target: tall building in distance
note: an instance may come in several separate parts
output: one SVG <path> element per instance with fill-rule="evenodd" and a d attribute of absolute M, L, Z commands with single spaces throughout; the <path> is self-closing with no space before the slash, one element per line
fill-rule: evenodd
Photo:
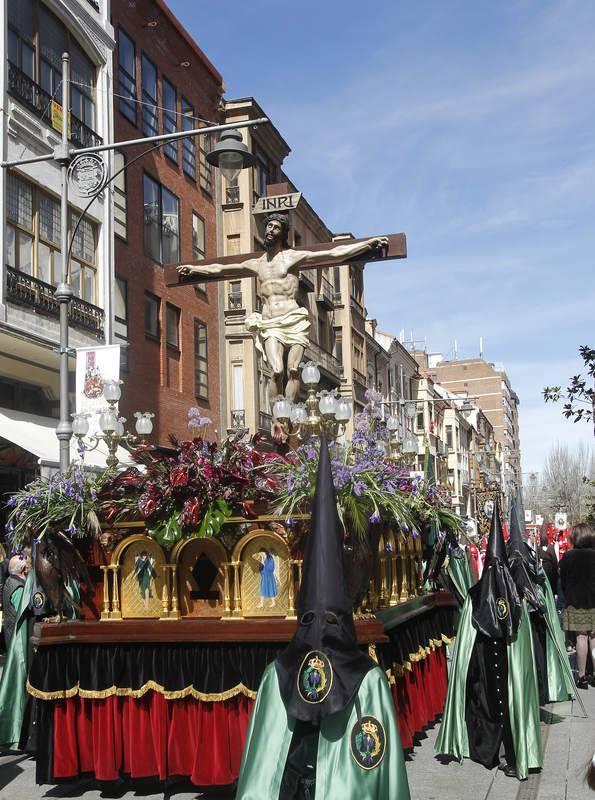
<path fill-rule="evenodd" d="M 216 207 L 216 183 L 213 168 L 205 161 L 212 144 L 208 135 L 171 142 L 152 149 L 133 163 L 150 145 L 144 144 L 114 152 L 112 170 L 131 163 L 112 188 L 115 241 L 115 272 L 114 343 L 123 344 L 121 370 L 124 387 L 120 408 L 128 420 L 136 409 L 156 413 L 153 438 L 165 444 L 169 433 L 187 437 L 187 410 L 197 404 L 220 427 L 220 354 L 218 287 L 213 283 L 178 289 L 165 287 L 163 267 L 167 264 L 217 256 Z M 141 3 L 112 3 L 112 18 L 115 34 L 113 114 L 116 141 L 194 129 L 221 120 L 222 77 L 162 0 L 147 0 Z"/>
<path fill-rule="evenodd" d="M 61 168 L 54 160 L 0 170 L 0 250 L 3 254 L 2 279 L 0 283 L 0 448 L 3 454 L 0 481 L 0 495 L 13 490 L 34 474 L 58 467 L 59 449 L 55 431 L 59 410 L 59 306 L 53 294 L 62 270 Z M 9 0 L 0 4 L 0 19 L 6 50 L 0 63 L 2 92 L 2 160 L 19 160 L 52 154 L 62 136 L 62 52 L 70 55 L 69 139 L 73 149 L 112 142 L 113 126 L 111 103 L 113 35 L 107 4 L 76 0 L 46 3 L 41 0 Z M 99 345 L 110 339 L 113 253 L 112 211 L 105 193 L 91 205 L 73 240 L 70 268 L 73 297 L 69 307 L 70 348 Z M 68 231 L 70 235 L 88 199 L 69 192 Z"/>
<path fill-rule="evenodd" d="M 492 425 L 501 468 L 501 480 L 504 491 L 508 498 L 514 497 L 520 486 L 521 475 L 520 468 L 520 442 L 518 416 L 519 400 L 502 365 L 487 362 L 481 358 L 454 360 L 442 360 L 440 356 L 434 356 L 430 362 L 430 371 L 437 381 L 453 394 L 470 397 L 479 407 Z"/>

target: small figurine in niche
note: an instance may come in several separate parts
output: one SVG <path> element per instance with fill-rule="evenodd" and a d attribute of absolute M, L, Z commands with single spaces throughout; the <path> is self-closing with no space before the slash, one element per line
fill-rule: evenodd
<path fill-rule="evenodd" d="M 139 585 L 139 589 L 145 610 L 149 609 L 149 599 L 153 598 L 154 580 L 156 573 L 154 566 L 155 560 L 145 549 L 135 555 L 134 570 Z"/>
<path fill-rule="evenodd" d="M 272 552 L 265 548 L 261 548 L 255 556 L 256 560 L 259 562 L 260 582 L 260 601 L 256 608 L 263 608 L 265 599 L 270 599 L 270 608 L 275 607 L 278 593 L 279 577 L 279 558 Z"/>

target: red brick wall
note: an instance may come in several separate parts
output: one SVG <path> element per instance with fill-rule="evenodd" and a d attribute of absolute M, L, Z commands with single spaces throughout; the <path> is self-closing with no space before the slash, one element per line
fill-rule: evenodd
<path fill-rule="evenodd" d="M 217 284 L 209 284 L 205 295 L 191 288 L 179 289 L 164 287 L 163 267 L 144 254 L 143 203 L 143 173 L 147 173 L 178 197 L 180 213 L 180 260 L 192 259 L 192 211 L 197 212 L 206 222 L 206 258 L 217 256 L 215 198 L 202 191 L 198 182 L 198 155 L 199 143 L 196 139 L 197 182 L 193 182 L 182 170 L 182 144 L 178 142 L 178 165 L 174 163 L 159 149 L 141 159 L 126 171 L 128 242 L 116 237 L 115 252 L 115 274 L 128 282 L 128 309 L 129 371 L 123 373 L 124 390 L 120 409 L 133 429 L 135 410 L 155 412 L 154 440 L 166 444 L 169 432 L 185 438 L 188 434 L 187 409 L 196 405 L 207 410 L 218 428 L 220 400 L 219 365 L 219 326 L 217 303 Z M 222 120 L 218 110 L 221 93 L 220 79 L 153 0 L 134 3 L 122 2 L 112 3 L 112 21 L 117 37 L 119 25 L 135 43 L 137 98 L 142 99 L 141 74 L 141 53 L 145 53 L 158 69 L 158 105 L 162 106 L 162 77 L 166 77 L 177 89 L 178 112 L 182 95 L 191 103 L 195 116 L 218 122 Z M 208 327 L 209 400 L 196 399 L 194 392 L 194 318 L 202 320 Z M 146 290 L 161 298 L 160 342 L 145 337 L 144 316 L 144 294 Z M 138 105 L 136 128 L 120 111 L 117 96 L 114 100 L 114 124 L 116 141 L 142 137 L 142 106 Z M 165 344 L 165 315 L 166 301 L 181 309 L 180 353 L 172 352 Z M 151 145 L 144 145 L 124 150 L 128 162 Z M 118 48 L 114 53 L 114 92 L 118 93 Z M 159 133 L 163 133 L 162 113 L 159 111 Z M 182 61 L 190 61 L 190 67 L 179 66 Z"/>

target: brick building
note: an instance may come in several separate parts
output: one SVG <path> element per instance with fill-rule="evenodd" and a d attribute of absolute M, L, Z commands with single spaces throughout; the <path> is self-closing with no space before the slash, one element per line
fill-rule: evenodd
<path fill-rule="evenodd" d="M 165 287 L 164 264 L 216 256 L 216 183 L 212 168 L 205 160 L 212 143 L 206 136 L 166 144 L 147 154 L 128 168 L 112 191 L 115 222 L 115 257 L 114 342 L 124 343 L 122 363 L 123 394 L 120 407 L 130 426 L 134 410 L 154 411 L 154 440 L 165 444 L 169 433 L 187 437 L 187 409 L 196 405 L 205 410 L 219 428 L 220 411 L 218 286 L 214 283 L 181 289 Z M 141 3 L 112 3 L 112 21 L 116 42 L 114 57 L 114 133 L 118 141 L 201 127 L 203 120 L 219 122 L 223 79 L 162 0 L 147 0 Z M 140 145 L 114 153 L 114 169 L 137 157 L 150 145 Z"/>

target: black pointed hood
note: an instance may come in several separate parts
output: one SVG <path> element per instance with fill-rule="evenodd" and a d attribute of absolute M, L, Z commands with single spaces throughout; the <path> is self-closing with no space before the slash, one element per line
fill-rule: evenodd
<path fill-rule="evenodd" d="M 347 706 L 355 694 L 365 674 L 374 666 L 374 662 L 358 648 L 351 602 L 345 579 L 343 557 L 343 533 L 338 516 L 328 448 L 325 438 L 321 437 L 319 462 L 316 491 L 312 507 L 311 526 L 304 554 L 301 586 L 297 602 L 298 626 L 293 640 L 275 662 L 282 698 L 289 714 L 297 719 L 314 722 Z"/>
<path fill-rule="evenodd" d="M 526 598 L 530 606 L 535 609 L 541 608 L 543 604 L 542 597 L 536 585 L 543 585 L 545 575 L 535 553 L 530 547 L 523 534 L 518 497 L 511 505 L 510 536 L 507 545 L 507 551 L 511 574 L 520 596 Z"/>
<path fill-rule="evenodd" d="M 520 618 L 521 604 L 518 592 L 509 567 L 502 527 L 498 497 L 495 499 L 482 577 L 469 591 L 472 607 L 472 623 L 476 629 L 490 638 L 510 640 L 515 636 Z"/>

